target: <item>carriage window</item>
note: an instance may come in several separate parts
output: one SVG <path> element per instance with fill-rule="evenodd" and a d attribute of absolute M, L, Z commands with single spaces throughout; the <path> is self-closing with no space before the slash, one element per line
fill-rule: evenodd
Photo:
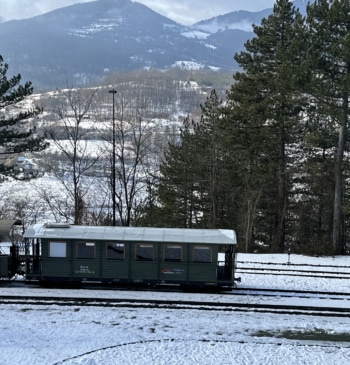
<path fill-rule="evenodd" d="M 196 246 L 195 248 L 194 246 L 193 260 L 194 262 L 209 263 L 211 262 L 211 251 L 210 247 L 206 246 Z"/>
<path fill-rule="evenodd" d="M 52 257 L 63 258 L 67 257 L 67 243 L 65 242 L 49 242 L 49 257 Z"/>
<path fill-rule="evenodd" d="M 137 244 L 136 245 L 136 258 L 137 260 L 152 261 L 153 259 L 153 245 Z"/>
<path fill-rule="evenodd" d="M 182 247 L 179 245 L 166 245 L 164 251 L 164 260 L 167 261 L 181 261 L 182 257 Z"/>
<path fill-rule="evenodd" d="M 95 258 L 95 243 L 91 243 L 87 242 L 88 243 L 77 243 L 77 258 L 91 259 Z"/>
<path fill-rule="evenodd" d="M 107 243 L 107 259 L 114 260 L 124 260 L 125 256 L 123 255 L 125 254 L 124 245 L 123 243 Z"/>

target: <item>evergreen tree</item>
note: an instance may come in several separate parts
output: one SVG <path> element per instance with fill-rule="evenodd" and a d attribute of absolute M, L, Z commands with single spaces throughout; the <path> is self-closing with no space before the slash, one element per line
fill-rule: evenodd
<path fill-rule="evenodd" d="M 219 99 L 214 89 L 205 103 L 201 105 L 202 115 L 199 121 L 190 121 L 187 117 L 184 122 L 184 126 L 180 134 L 180 142 L 170 144 L 169 149 L 165 156 L 165 160 L 160 167 L 161 176 L 158 188 L 159 203 L 162 211 L 160 220 L 163 224 L 178 227 L 225 228 L 234 228 L 234 218 L 236 214 L 235 203 L 232 192 L 232 181 L 234 177 L 232 163 L 221 141 L 222 137 L 221 123 L 222 115 L 222 103 Z"/>
<path fill-rule="evenodd" d="M 241 205 L 254 207 L 252 213 L 256 212 L 256 207 L 260 209 L 261 226 L 265 232 L 261 238 L 271 244 L 271 250 L 284 251 L 286 235 L 286 220 L 289 201 L 293 162 L 289 147 L 300 140 L 300 115 L 305 101 L 300 92 L 300 67 L 303 57 L 303 51 L 304 23 L 299 11 L 294 8 L 292 2 L 288 0 L 277 0 L 272 13 L 269 17 L 262 20 L 261 26 L 254 26 L 255 37 L 244 45 L 247 49 L 234 57 L 244 71 L 234 74 L 235 81 L 228 95 L 228 106 L 226 122 L 231 128 L 230 136 L 232 145 L 239 143 L 233 148 L 246 150 L 245 159 L 242 163 L 246 165 L 250 171 L 245 177 L 258 180 L 249 182 L 245 185 L 253 193 L 248 195 L 252 200 Z M 254 218 L 251 216 L 246 218 L 251 224 L 245 226 L 246 236 L 251 240 L 253 227 L 251 223 Z M 251 169 L 257 169 L 263 174 L 254 174 Z M 245 138 L 237 136 L 241 133 Z"/>
<path fill-rule="evenodd" d="M 303 152 L 299 165 L 299 170 L 298 179 L 294 182 L 296 186 L 293 191 L 298 197 L 291 208 L 293 214 L 295 218 L 295 225 L 294 230 L 295 240 L 301 245 L 296 250 L 311 254 L 324 254 L 333 252 L 332 245 L 332 228 L 334 185 L 334 147 L 337 142 L 337 137 L 336 124 L 331 116 L 327 117 L 320 112 L 320 106 L 316 107 L 315 100 L 311 98 L 311 102 L 306 114 L 304 139 L 301 144 Z"/>
<path fill-rule="evenodd" d="M 189 119 L 185 118 L 184 125 L 180 133 L 180 141 L 169 144 L 169 148 L 165 155 L 164 161 L 160 166 L 160 171 L 161 175 L 158 188 L 159 201 L 161 208 L 162 216 L 159 225 L 162 226 L 190 228 L 196 227 L 200 218 L 198 209 L 199 197 L 196 193 L 198 190 L 198 181 L 197 170 L 198 164 L 195 140 Z"/>
<path fill-rule="evenodd" d="M 17 104 L 33 93 L 33 89 L 30 82 L 26 82 L 24 85 L 20 85 L 21 77 L 19 74 L 10 78 L 7 78 L 8 64 L 4 63 L 2 56 L 0 56 L 0 145 L 5 151 L 17 153 L 28 151 L 39 151 L 46 147 L 46 144 L 43 139 L 35 134 L 35 127 L 28 128 L 28 119 L 38 115 L 41 111 L 40 107 L 31 110 L 18 113 L 14 107 Z"/>
<path fill-rule="evenodd" d="M 221 122 L 223 115 L 223 104 L 217 95 L 216 90 L 212 90 L 204 105 L 200 105 L 202 113 L 200 121 L 194 123 L 194 136 L 196 147 L 197 159 L 196 157 L 197 165 L 196 165 L 199 188 L 198 193 L 202 207 L 201 208 L 203 213 L 202 222 L 203 226 L 207 228 L 215 228 L 232 227 L 232 222 L 230 216 L 230 208 L 232 205 L 231 193 L 232 187 L 232 168 L 231 161 L 226 151 L 224 146 L 221 142 L 222 138 Z"/>
<path fill-rule="evenodd" d="M 341 0 L 318 0 L 313 4 L 307 7 L 307 24 L 310 40 L 308 56 L 308 64 L 312 78 L 308 92 L 315 98 L 318 115 L 323 116 L 322 122 L 327 121 L 335 126 L 338 134 L 337 141 L 334 147 L 334 179 L 332 237 L 333 248 L 335 253 L 341 253 L 345 243 L 345 236 L 341 233 L 345 231 L 343 210 L 345 193 L 344 189 L 346 176 L 344 155 L 348 140 L 350 81 L 350 39 L 349 35 L 350 27 L 350 2 Z"/>

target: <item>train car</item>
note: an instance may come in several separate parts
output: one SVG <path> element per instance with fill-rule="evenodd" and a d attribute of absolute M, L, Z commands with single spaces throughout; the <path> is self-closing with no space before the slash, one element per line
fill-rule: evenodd
<path fill-rule="evenodd" d="M 9 276 L 9 255 L 3 254 L 0 253 L 0 278 L 8 278 Z"/>
<path fill-rule="evenodd" d="M 18 271 L 21 265 L 20 250 L 18 239 L 20 235 L 18 229 L 22 231 L 22 222 L 19 220 L 0 220 L 0 279 L 7 279 L 15 275 Z"/>
<path fill-rule="evenodd" d="M 36 280 L 45 283 L 55 282 L 78 283 L 84 282 L 118 284 L 128 283 L 150 285 L 173 284 L 189 286 L 203 286 L 232 287 L 234 283 L 234 277 L 236 237 L 235 231 L 229 230 L 157 228 L 82 226 L 63 224 L 38 224 L 28 228 L 24 234 L 26 253 L 26 281 Z"/>

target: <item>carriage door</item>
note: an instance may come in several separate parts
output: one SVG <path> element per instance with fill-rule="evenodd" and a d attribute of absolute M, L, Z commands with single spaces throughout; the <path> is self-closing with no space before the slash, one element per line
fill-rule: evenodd
<path fill-rule="evenodd" d="M 41 276 L 41 240 L 36 238 L 26 238 L 25 241 L 25 246 L 26 268 L 26 277 L 27 279 L 36 278 Z"/>
<path fill-rule="evenodd" d="M 219 248 L 218 258 L 218 262 L 217 275 L 218 280 L 233 280 L 233 257 L 234 249 L 232 245 L 221 245 Z"/>

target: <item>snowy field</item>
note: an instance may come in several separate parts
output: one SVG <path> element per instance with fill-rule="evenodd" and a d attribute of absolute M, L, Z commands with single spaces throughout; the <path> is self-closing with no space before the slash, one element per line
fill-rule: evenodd
<path fill-rule="evenodd" d="M 184 310 L 180 309 L 147 309 L 87 307 L 34 306 L 28 305 L 0 305 L 1 331 L 0 365 L 20 364 L 25 365 L 52 365 L 56 364 L 73 365 L 121 364 L 144 365 L 157 364 L 161 365 L 230 364 L 251 365 L 350 364 L 349 318 L 302 316 L 262 313 Z M 283 289 L 308 289 L 326 291 L 350 292 L 350 283 L 344 279 L 334 279 L 241 274 L 242 282 L 238 286 Z M 312 258 L 303 256 L 291 255 L 291 263 L 310 265 L 326 265 L 339 266 L 339 271 L 350 271 L 350 257 Z M 287 255 L 240 255 L 238 260 L 246 263 L 261 262 L 286 264 Z M 178 296 L 179 300 L 189 300 L 191 296 L 204 301 L 219 300 L 215 294 L 201 294 L 169 293 L 172 297 Z M 108 297 L 140 297 L 155 295 L 151 293 L 107 291 L 101 295 Z M 0 288 L 3 294 L 18 294 L 19 288 Z M 94 291 L 76 291 L 76 295 L 98 295 Z M 72 295 L 72 291 L 56 290 L 62 296 Z"/>

